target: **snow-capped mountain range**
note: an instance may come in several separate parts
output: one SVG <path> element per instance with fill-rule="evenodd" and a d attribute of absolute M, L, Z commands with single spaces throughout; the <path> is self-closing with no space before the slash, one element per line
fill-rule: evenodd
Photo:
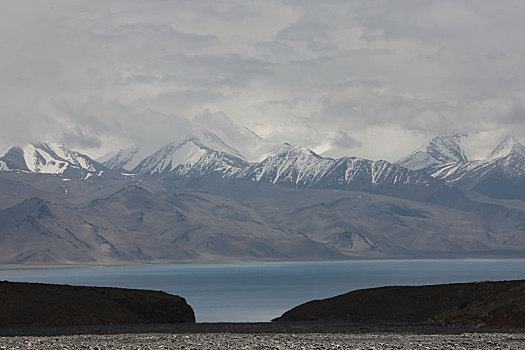
<path fill-rule="evenodd" d="M 179 143 L 169 144 L 144 159 L 130 171 L 134 173 L 144 175 L 169 174 L 191 177 L 219 176 L 225 178 L 248 180 L 288 186 L 296 188 L 308 188 L 365 189 L 372 191 L 374 187 L 401 184 L 425 184 L 435 181 L 422 171 L 414 171 L 383 161 L 374 161 L 352 157 L 347 157 L 336 159 L 321 156 L 306 147 L 292 145 L 287 143 L 280 145 L 267 154 L 261 162 L 249 162 L 236 150 L 228 146 L 215 135 L 209 132 L 199 136 L 191 136 Z M 110 167 L 110 162 L 104 164 Z"/>
<path fill-rule="evenodd" d="M 525 198 L 525 147 L 513 136 L 508 136 L 499 143 L 491 152 L 481 159 L 471 160 L 466 157 L 462 142 L 469 136 L 466 134 L 456 134 L 448 136 L 439 136 L 432 139 L 406 157 L 395 163 L 412 170 L 425 171 L 433 177 L 458 186 L 476 190 L 488 195 L 503 198 Z"/>
<path fill-rule="evenodd" d="M 522 257 L 525 251 L 525 148 L 516 138 L 508 137 L 481 159 L 470 159 L 471 150 L 464 147 L 466 135 L 438 136 L 396 164 L 353 157 L 331 158 L 322 156 L 305 147 L 288 144 L 273 145 L 257 140 L 263 147 L 246 157 L 242 148 L 232 146 L 214 133 L 199 132 L 163 146 L 151 152 L 137 145 L 94 160 L 61 144 L 43 143 L 12 147 L 0 157 L 0 235 L 3 240 L 0 262 L 22 264 L 120 264 L 124 262 L 205 262 L 257 259 L 305 260 L 312 259 L 342 259 L 353 256 L 373 258 L 438 257 Z M 258 162 L 252 157 L 262 149 L 269 150 Z"/>
<path fill-rule="evenodd" d="M 345 189 L 355 189 L 372 191 L 376 188 L 387 185 L 391 186 L 405 184 L 428 184 L 433 180 L 423 172 L 413 171 L 407 169 L 385 161 L 375 161 L 353 157 L 345 157 L 338 159 L 323 157 L 304 147 L 285 144 L 268 155 L 266 159 L 258 163 L 253 163 L 239 173 L 237 177 L 254 181 L 285 185 L 298 188 L 322 188 Z"/>
<path fill-rule="evenodd" d="M 513 136 L 508 136 L 503 140 L 487 155 L 484 158 L 476 160 L 469 160 L 465 154 L 462 144 L 463 139 L 469 136 L 466 134 L 456 134 L 449 136 L 439 136 L 432 139 L 406 157 L 395 163 L 412 170 L 423 170 L 429 173 L 434 177 L 440 178 L 450 182 L 455 182 L 460 180 L 469 173 L 486 173 L 495 167 L 501 170 L 509 177 L 520 177 L 525 175 L 525 164 L 523 160 L 525 156 L 525 147 Z"/>
<path fill-rule="evenodd" d="M 218 174 L 222 176 L 234 176 L 245 166 L 246 162 L 243 157 L 239 153 L 222 142 L 214 135 L 210 134 L 206 141 L 212 140 L 217 147 L 213 148 L 201 138 L 193 136 L 187 138 L 179 143 L 170 143 L 144 159 L 132 170 L 133 173 L 149 175 L 160 174 L 175 174 L 183 176 L 205 176 L 214 174 Z"/>
<path fill-rule="evenodd" d="M 394 163 L 350 157 L 336 159 L 320 156 L 308 148 L 289 144 L 274 145 L 261 161 L 248 161 L 241 151 L 230 146 L 214 133 L 204 130 L 177 142 L 170 143 L 148 155 L 140 146 L 134 146 L 103 156 L 96 161 L 61 144 L 39 143 L 23 146 L 12 146 L 0 159 L 0 170 L 7 171 L 12 170 L 61 175 L 78 178 L 100 177 L 107 173 L 128 175 L 133 174 L 145 176 L 170 174 L 187 177 L 207 177 L 211 176 L 283 185 L 298 188 L 326 188 L 375 192 L 380 189 L 401 185 L 429 186 L 440 182 L 476 190 L 492 196 L 504 198 L 523 198 L 525 171 L 525 148 L 515 137 L 509 136 L 482 160 L 469 160 L 462 144 L 468 134 L 457 134 L 434 137 L 409 155 Z M 259 144 L 263 142 L 255 133 Z M 508 188 L 501 188 L 508 182 Z"/>

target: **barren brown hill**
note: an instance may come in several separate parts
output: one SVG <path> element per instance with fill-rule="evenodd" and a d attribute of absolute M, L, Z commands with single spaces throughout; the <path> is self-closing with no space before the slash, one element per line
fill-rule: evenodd
<path fill-rule="evenodd" d="M 186 302 L 184 298 L 157 291 L 99 287 L 91 287 L 30 283 L 17 283 L 4 281 L 0 283 L 0 328 L 75 325 L 94 325 L 148 323 L 195 323 L 195 318 L 193 310 Z"/>
<path fill-rule="evenodd" d="M 525 328 L 525 280 L 517 281 L 483 282 L 417 286 L 402 286 L 384 287 L 358 290 L 327 299 L 311 301 L 295 307 L 273 321 L 328 320 L 369 321 L 421 322 L 432 321 L 441 323 L 460 324 L 472 324 L 498 328 Z"/>

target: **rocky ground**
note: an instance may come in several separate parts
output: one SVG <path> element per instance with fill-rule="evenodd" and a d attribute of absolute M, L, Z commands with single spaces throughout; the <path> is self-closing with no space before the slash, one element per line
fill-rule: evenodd
<path fill-rule="evenodd" d="M 79 335 L 43 337 L 6 337 L 0 338 L 0 349 L 488 349 L 523 349 L 525 345 L 525 334 L 485 333 L 481 334 L 437 335 L 385 333 L 371 334 L 340 334 L 318 333 L 288 334 L 279 333 L 275 334 L 264 333 L 254 334 L 207 333 L 201 334 L 191 333 L 189 334 L 145 334 Z"/>
<path fill-rule="evenodd" d="M 32 329 L 0 330 L 0 349 L 186 349 L 357 349 L 525 349 L 525 330 L 501 330 L 497 331 L 456 328 L 417 324 L 361 324 L 329 323 L 285 323 L 277 325 L 268 323 L 254 324 L 212 324 L 127 326 L 105 327 L 45 328 Z"/>

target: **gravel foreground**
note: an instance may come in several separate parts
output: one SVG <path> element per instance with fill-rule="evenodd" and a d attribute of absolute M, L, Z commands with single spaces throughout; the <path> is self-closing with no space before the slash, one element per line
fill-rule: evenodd
<path fill-rule="evenodd" d="M 327 349 L 488 349 L 525 349 L 525 334 L 492 333 L 438 334 L 434 335 L 422 334 L 376 333 L 370 334 L 345 334 L 311 333 L 293 334 L 279 333 L 275 334 L 263 333 L 246 334 L 224 333 L 193 333 L 183 334 L 146 333 L 138 334 L 84 335 L 53 336 L 45 337 L 36 336 L 24 337 L 0 337 L 0 349 L 177 349 Z"/>
<path fill-rule="evenodd" d="M 165 349 L 298 349 L 451 349 L 525 349 L 525 330 L 487 330 L 465 327 L 438 326 L 433 324 L 394 323 L 292 322 L 271 323 L 215 323 L 140 325 L 52 327 L 0 329 L 0 349 Z"/>

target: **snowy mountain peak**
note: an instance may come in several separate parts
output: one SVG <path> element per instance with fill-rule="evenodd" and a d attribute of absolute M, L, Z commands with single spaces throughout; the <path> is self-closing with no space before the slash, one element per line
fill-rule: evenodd
<path fill-rule="evenodd" d="M 286 155 L 294 157 L 299 156 L 313 157 L 320 158 L 324 158 L 314 152 L 307 147 L 301 146 L 292 145 L 288 143 L 285 143 L 268 153 L 268 157 L 272 157 Z"/>
<path fill-rule="evenodd" d="M 202 176 L 211 173 L 229 174 L 238 172 L 245 164 L 244 158 L 238 152 L 224 143 L 220 138 L 213 134 L 204 134 L 204 137 L 190 136 L 179 143 L 170 143 L 144 159 L 133 169 L 133 172 L 144 174 L 169 173 L 187 176 L 191 174 Z"/>
<path fill-rule="evenodd" d="M 507 156 L 512 153 L 516 153 L 520 154 L 525 155 L 525 148 L 513 135 L 508 135 L 504 140 L 500 142 L 492 152 L 487 156 L 486 161 L 493 161 Z"/>
<path fill-rule="evenodd" d="M 325 158 L 318 155 L 306 147 L 292 145 L 286 143 L 271 151 L 263 161 L 253 164 L 241 172 L 238 176 L 255 181 L 269 182 L 276 184 L 285 184 L 292 185 L 296 187 L 303 187 L 315 182 L 318 178 L 322 177 L 335 161 L 330 158 Z"/>
<path fill-rule="evenodd" d="M 38 173 L 55 174 L 70 174 L 79 177 L 84 177 L 100 174 L 104 171 L 105 167 L 83 154 L 71 150 L 62 144 L 54 143 L 39 142 L 37 143 L 29 144 L 22 146 L 12 146 L 0 159 L 3 170 L 20 170 Z"/>
<path fill-rule="evenodd" d="M 467 137 L 469 135 L 462 133 L 454 133 L 456 134 L 435 137 L 428 141 L 421 147 L 410 154 L 406 157 L 395 163 L 411 170 L 419 170 L 433 167 L 448 163 L 460 163 L 468 161 L 461 143 L 463 138 Z"/>
<path fill-rule="evenodd" d="M 141 147 L 136 145 L 130 147 L 113 152 L 108 153 L 105 155 L 97 159 L 97 161 L 111 169 L 121 169 L 130 170 L 136 166 L 141 159 L 137 156 L 141 153 Z"/>
<path fill-rule="evenodd" d="M 97 159 L 102 164 L 112 169 L 123 169 L 129 171 L 136 171 L 136 169 L 141 169 L 145 171 L 143 162 L 147 159 L 151 161 L 156 158 L 158 162 L 163 157 L 167 157 L 178 149 L 189 143 L 193 144 L 196 148 L 195 149 L 205 150 L 209 152 L 221 152 L 244 160 L 243 155 L 238 151 L 224 142 L 223 140 L 213 133 L 204 129 L 200 129 L 195 133 L 177 141 L 174 141 L 156 150 L 148 149 L 144 147 L 136 145 L 109 153 Z M 162 168 L 166 170 L 164 165 Z"/>
<path fill-rule="evenodd" d="M 225 143 L 222 139 L 215 134 L 208 130 L 201 130 L 200 132 L 196 133 L 192 136 L 188 137 L 185 141 L 190 140 L 198 143 L 203 146 L 211 149 L 217 151 L 230 154 L 240 158 L 244 160 L 244 157 L 239 151 Z"/>
<path fill-rule="evenodd" d="M 409 169 L 420 169 L 437 179 L 443 180 L 450 184 L 473 190 L 497 198 L 523 198 L 523 178 L 525 174 L 525 148 L 514 136 L 508 136 L 503 140 L 487 155 L 481 150 L 485 145 L 472 143 L 473 139 L 463 139 L 467 136 L 463 134 L 456 134 L 448 137 L 440 137 L 432 139 L 419 149 L 397 163 Z M 463 149 L 471 147 L 472 160 L 468 160 Z"/>

